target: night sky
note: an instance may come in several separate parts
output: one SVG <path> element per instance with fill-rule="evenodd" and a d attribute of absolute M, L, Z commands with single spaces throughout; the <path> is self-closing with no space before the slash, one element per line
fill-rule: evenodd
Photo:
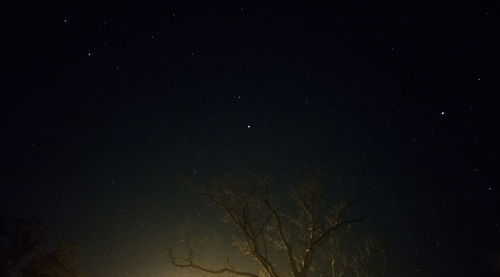
<path fill-rule="evenodd" d="M 494 276 L 494 266 L 500 266 L 500 235 L 498 153 L 498 87 L 499 9 L 491 3 L 470 0 L 468 4 L 365 4 L 356 6 L 312 3 L 308 1 L 270 1 L 267 5 L 244 1 L 215 2 L 166 1 L 162 4 L 41 4 L 5 7 L 2 18 L 2 75 L 0 103 L 0 214 L 38 219 L 47 226 L 48 244 L 63 240 L 77 244 L 81 271 L 86 276 L 196 276 L 170 267 L 164 247 L 178 243 L 182 226 L 190 222 L 212 230 L 218 226 L 218 215 L 195 197 L 180 188 L 185 179 L 203 180 L 240 170 L 267 170 L 275 177 L 274 189 L 286 191 L 302 173 L 315 172 L 339 195 L 362 195 L 370 204 L 371 216 L 358 227 L 381 234 L 387 241 L 392 264 L 387 276 Z"/>

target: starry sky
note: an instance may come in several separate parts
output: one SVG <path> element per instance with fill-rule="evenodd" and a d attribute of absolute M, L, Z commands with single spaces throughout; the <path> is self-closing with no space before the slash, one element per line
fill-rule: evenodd
<path fill-rule="evenodd" d="M 500 232 L 498 166 L 498 102 L 494 101 L 498 89 L 499 9 L 491 2 L 471 1 L 467 4 L 365 4 L 354 6 L 298 0 L 258 4 L 251 1 L 227 1 L 207 4 L 203 1 L 169 1 L 153 4 L 36 4 L 29 6 L 8 6 L 2 19 L 2 76 L 0 100 L 0 210 L 3 215 L 39 218 L 48 228 L 49 241 L 69 241 L 78 244 L 81 270 L 87 276 L 194 276 L 170 267 L 163 246 L 178 242 L 180 228 L 189 221 L 216 230 L 218 216 L 197 198 L 178 188 L 183 179 L 202 178 L 247 169 L 263 169 L 275 175 L 274 189 L 286 191 L 303 172 L 317 172 L 339 195 L 364 195 L 373 211 L 362 227 L 388 238 L 391 261 L 390 276 L 493 276 L 494 259 L 500 257 Z"/>

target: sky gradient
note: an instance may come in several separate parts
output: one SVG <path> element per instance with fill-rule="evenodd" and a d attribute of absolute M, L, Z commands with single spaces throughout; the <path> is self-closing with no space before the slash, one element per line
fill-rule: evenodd
<path fill-rule="evenodd" d="M 210 5 L 185 0 L 151 5 L 42 5 L 10 7 L 4 20 L 4 53 L 2 71 L 0 170 L 0 207 L 3 215 L 39 218 L 48 228 L 49 241 L 70 241 L 78 244 L 82 272 L 87 276 L 195 276 L 176 272 L 169 264 L 163 246 L 178 243 L 183 224 L 194 222 L 211 230 L 218 229 L 217 214 L 197 198 L 178 188 L 184 179 L 201 179 L 245 169 L 262 169 L 273 173 L 275 190 L 286 191 L 303 173 L 314 172 L 322 176 L 331 198 L 337 195 L 364 195 L 373 211 L 363 228 L 380 234 L 390 241 L 391 276 L 493 276 L 493 260 L 500 258 L 498 199 L 497 102 L 493 101 L 498 88 L 498 7 L 480 2 L 463 5 L 365 5 L 361 7 L 307 3 L 303 1 L 278 1 L 268 6 L 242 1 Z"/>

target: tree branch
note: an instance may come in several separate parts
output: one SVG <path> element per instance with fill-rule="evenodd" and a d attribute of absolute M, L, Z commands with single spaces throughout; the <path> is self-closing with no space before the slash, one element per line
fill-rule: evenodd
<path fill-rule="evenodd" d="M 293 250 L 290 244 L 286 238 L 280 216 L 279 215 L 277 211 L 272 207 L 270 203 L 269 198 L 265 198 L 264 202 L 266 206 L 272 214 L 275 220 L 276 226 L 278 233 L 279 236 L 282 242 L 285 246 L 287 253 L 288 260 L 292 270 L 294 276 L 297 276 L 299 272 L 299 268 L 296 260 L 293 253 Z"/>
<path fill-rule="evenodd" d="M 172 265 L 181 268 L 191 268 L 199 270 L 206 273 L 215 274 L 230 273 L 241 276 L 258 277 L 260 276 L 253 273 L 235 270 L 233 266 L 231 266 L 227 260 L 227 264 L 221 268 L 217 269 L 213 269 L 206 267 L 200 265 L 193 262 L 194 254 L 192 249 L 189 250 L 190 252 L 187 258 L 180 258 L 174 257 L 172 252 L 170 248 L 166 248 Z M 181 259 L 185 262 L 182 263 L 177 260 Z"/>
<path fill-rule="evenodd" d="M 242 207 L 233 207 L 227 204 L 224 200 L 220 199 L 216 196 L 209 193 L 204 193 L 204 196 L 218 206 L 230 217 L 232 222 L 239 228 L 242 233 L 250 253 L 259 263 L 262 267 L 270 276 L 275 277 L 279 276 L 274 267 L 272 262 L 267 259 L 267 245 L 263 245 L 265 253 L 262 253 L 258 243 L 258 237 L 262 231 L 260 227 L 258 231 L 253 230 L 251 226 L 251 221 L 248 209 L 250 198 L 252 198 L 255 192 L 255 188 L 252 188 L 251 193 L 246 197 L 237 196 L 241 203 Z M 263 224 L 262 229 L 265 228 Z M 223 272 L 229 272 L 227 270 Z M 241 209 L 241 211 L 237 210 Z"/>

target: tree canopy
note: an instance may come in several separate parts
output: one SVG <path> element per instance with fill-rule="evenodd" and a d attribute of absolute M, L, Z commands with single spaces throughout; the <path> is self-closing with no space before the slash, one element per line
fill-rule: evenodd
<path fill-rule="evenodd" d="M 374 264 L 375 258 L 384 256 L 381 245 L 373 238 L 360 240 L 356 245 L 346 246 L 347 234 L 353 225 L 361 222 L 367 217 L 366 213 L 356 215 L 350 210 L 359 203 L 359 199 L 349 201 L 327 202 L 320 183 L 317 178 L 307 177 L 299 181 L 286 196 L 289 204 L 283 203 L 281 194 L 279 198 L 270 191 L 271 178 L 269 174 L 251 173 L 227 175 L 214 179 L 208 184 L 198 187 L 197 191 L 222 213 L 224 222 L 235 227 L 233 242 L 240 252 L 251 260 L 257 269 L 253 271 L 240 269 L 230 262 L 230 258 L 217 266 L 208 266 L 197 258 L 196 250 L 189 240 L 185 240 L 187 255 L 181 257 L 175 256 L 171 248 L 166 248 L 173 267 L 190 268 L 202 273 L 213 274 L 229 274 L 256 277 L 262 276 L 273 277 L 289 276 L 298 277 L 313 276 L 312 271 L 318 276 L 375 276 L 382 270 L 383 264 Z M 342 247 L 343 253 L 339 251 Z"/>
<path fill-rule="evenodd" d="M 73 244 L 63 243 L 58 244 L 56 248 L 48 250 L 42 248 L 45 237 L 45 227 L 39 222 L 35 220 L 9 216 L 0 216 L 0 275 L 8 277 L 75 277 L 80 276 L 76 269 L 77 265 L 76 247 Z"/>

